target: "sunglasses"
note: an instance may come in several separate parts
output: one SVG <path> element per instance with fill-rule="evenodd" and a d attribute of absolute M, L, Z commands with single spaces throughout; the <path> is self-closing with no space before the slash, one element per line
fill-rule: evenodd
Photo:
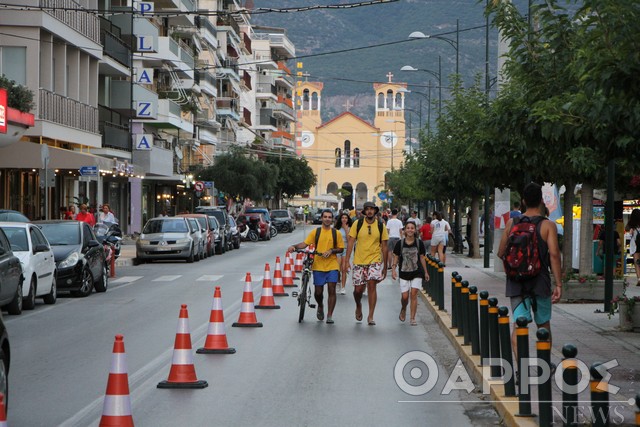
<path fill-rule="evenodd" d="M 368 225 L 368 234 L 371 235 L 371 225 Z"/>

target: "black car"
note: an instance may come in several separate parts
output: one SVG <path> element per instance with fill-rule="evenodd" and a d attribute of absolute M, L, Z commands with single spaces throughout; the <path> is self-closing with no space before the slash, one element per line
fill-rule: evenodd
<path fill-rule="evenodd" d="M 270 216 L 273 224 L 279 232 L 287 233 L 292 232 L 295 228 L 295 221 L 292 214 L 288 210 L 284 209 L 270 210 Z"/>
<path fill-rule="evenodd" d="M 220 225 L 221 231 L 221 244 L 215 249 L 218 254 L 224 253 L 228 250 L 233 249 L 232 241 L 231 226 L 229 220 L 229 216 L 225 209 L 211 206 L 200 206 L 195 208 L 195 213 L 203 213 L 215 217 Z"/>
<path fill-rule="evenodd" d="M 24 279 L 22 268 L 19 258 L 13 254 L 10 243 L 4 232 L 0 228 L 0 306 L 7 310 L 9 314 L 21 315 L 23 302 L 22 283 Z"/>
<path fill-rule="evenodd" d="M 232 244 L 235 249 L 239 249 L 240 247 L 241 239 L 240 235 L 240 231 L 235 219 L 231 216 L 229 216 L 229 220 L 231 227 L 231 240 Z"/>
<path fill-rule="evenodd" d="M 97 239 L 91 227 L 86 222 L 65 220 L 36 221 L 49 242 L 53 250 L 57 268 L 57 274 L 56 278 L 58 290 L 69 290 L 73 296 L 87 297 L 95 287 L 96 292 L 105 292 L 108 287 L 108 274 L 103 246 Z"/>
<path fill-rule="evenodd" d="M 8 395 L 9 389 L 8 378 L 10 363 L 10 345 L 8 336 L 4 322 L 1 313 L 0 316 L 0 392 L 4 397 L 5 412 L 8 408 Z"/>

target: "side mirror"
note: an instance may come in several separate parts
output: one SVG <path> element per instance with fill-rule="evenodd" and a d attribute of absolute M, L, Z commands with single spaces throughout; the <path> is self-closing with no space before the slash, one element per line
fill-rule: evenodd
<path fill-rule="evenodd" d="M 49 248 L 47 245 L 43 244 L 37 244 L 34 248 L 34 253 L 46 252 L 50 249 Z"/>
<path fill-rule="evenodd" d="M 91 239 L 93 240 L 89 240 L 88 245 L 87 243 L 88 248 L 92 248 L 97 247 L 101 245 L 101 243 L 96 240 Z"/>

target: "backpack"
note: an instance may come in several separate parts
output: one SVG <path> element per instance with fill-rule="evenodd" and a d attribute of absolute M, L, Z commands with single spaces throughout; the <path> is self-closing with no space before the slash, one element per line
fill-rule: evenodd
<path fill-rule="evenodd" d="M 333 249 L 337 249 L 337 232 L 335 228 L 331 228 L 333 240 Z M 317 250 L 319 238 L 321 233 L 322 227 L 318 227 L 316 230 L 315 239 L 315 246 L 316 250 Z"/>
<path fill-rule="evenodd" d="M 383 225 L 382 221 L 378 220 L 377 219 L 379 234 L 379 241 L 381 244 L 382 240 Z M 359 219 L 356 228 L 356 237 L 358 236 L 361 229 L 365 220 L 363 219 Z"/>
<path fill-rule="evenodd" d="M 504 267 L 507 277 L 513 281 L 522 282 L 538 276 L 542 267 L 539 248 L 538 232 L 539 224 L 545 219 L 542 217 L 536 217 L 532 218 L 524 216 L 513 219 L 513 223 L 509 233 L 505 254 L 503 256 Z"/>

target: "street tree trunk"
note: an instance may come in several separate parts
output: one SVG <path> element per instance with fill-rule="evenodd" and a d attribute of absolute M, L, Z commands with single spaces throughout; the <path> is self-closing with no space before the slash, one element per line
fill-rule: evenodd
<path fill-rule="evenodd" d="M 479 259 L 481 257 L 481 253 L 479 249 L 479 215 L 480 195 L 474 194 L 471 200 L 471 215 L 468 221 L 471 221 L 470 236 L 466 236 L 469 241 L 470 248 L 469 249 L 469 256 L 473 258 Z"/>
<path fill-rule="evenodd" d="M 572 271 L 572 258 L 573 230 L 573 207 L 575 200 L 574 188 L 575 186 L 574 182 L 571 180 L 565 183 L 565 190 L 563 203 L 564 219 L 564 229 L 562 253 L 562 270 L 563 276 L 565 276 Z"/>
<path fill-rule="evenodd" d="M 581 200 L 581 212 L 580 237 L 579 270 L 580 275 L 588 275 L 592 274 L 593 240 L 593 188 L 592 184 L 582 183 Z"/>

